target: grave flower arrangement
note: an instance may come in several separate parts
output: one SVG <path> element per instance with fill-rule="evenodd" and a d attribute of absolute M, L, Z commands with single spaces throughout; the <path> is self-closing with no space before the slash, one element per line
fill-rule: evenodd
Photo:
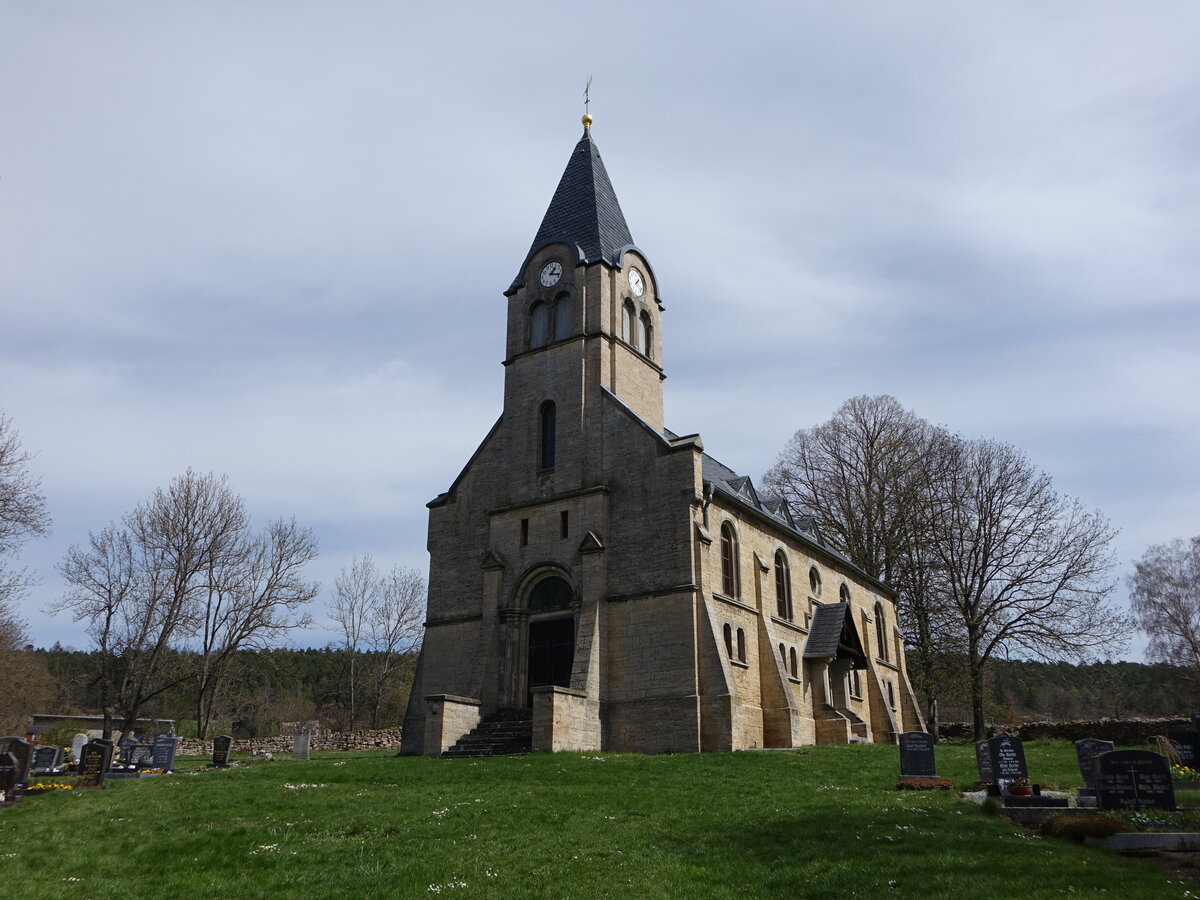
<path fill-rule="evenodd" d="M 1181 765 L 1172 765 L 1171 770 L 1171 776 L 1174 781 L 1200 781 L 1200 771 L 1189 766 Z"/>
<path fill-rule="evenodd" d="M 30 792 L 63 791 L 69 791 L 74 789 L 74 785 L 61 782 L 38 782 L 28 786 L 25 791 Z"/>

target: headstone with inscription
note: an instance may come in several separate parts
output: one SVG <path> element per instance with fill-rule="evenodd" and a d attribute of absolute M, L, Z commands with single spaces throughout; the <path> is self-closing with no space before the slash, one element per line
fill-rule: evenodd
<path fill-rule="evenodd" d="M 990 749 L 987 740 L 976 742 L 975 747 L 977 764 L 980 783 L 995 783 L 995 775 L 992 767 Z"/>
<path fill-rule="evenodd" d="M 1195 769 L 1200 767 L 1200 735 L 1195 732 L 1169 732 L 1167 736 L 1174 745 L 1179 757 L 1180 764 Z"/>
<path fill-rule="evenodd" d="M 102 787 L 108 768 L 107 763 L 111 758 L 111 741 L 107 747 L 98 740 L 93 740 L 84 745 L 81 752 L 81 757 L 78 769 L 77 786 L 82 787 Z"/>
<path fill-rule="evenodd" d="M 110 739 L 96 738 L 89 742 L 94 743 L 100 746 L 104 751 L 103 767 L 106 773 L 111 770 L 114 753 L 114 744 Z"/>
<path fill-rule="evenodd" d="M 8 804 L 17 800 L 16 791 L 16 785 L 19 783 L 17 777 L 18 764 L 16 759 L 10 752 L 0 752 L 0 800 Z"/>
<path fill-rule="evenodd" d="M 1162 755 L 1142 750 L 1115 750 L 1100 755 L 1096 760 L 1097 771 L 1096 784 L 1099 809 L 1143 810 L 1148 809 L 1174 810 L 1176 807 L 1169 760 Z"/>
<path fill-rule="evenodd" d="M 134 747 L 138 742 L 130 737 L 124 737 L 118 742 L 119 764 L 123 766 L 131 765 L 132 761 L 131 755 Z"/>
<path fill-rule="evenodd" d="M 130 764 L 138 768 L 150 768 L 153 764 L 152 745 L 147 743 L 137 743 L 130 751 Z"/>
<path fill-rule="evenodd" d="M 171 733 L 160 733 L 155 735 L 152 747 L 152 752 L 154 767 L 167 771 L 173 770 L 175 756 L 177 745 L 177 738 Z"/>
<path fill-rule="evenodd" d="M 35 749 L 33 756 L 33 773 L 37 775 L 47 775 L 56 774 L 62 763 L 62 749 L 56 746 L 41 746 Z"/>
<path fill-rule="evenodd" d="M 938 779 L 937 775 L 933 736 L 924 732 L 905 732 L 898 735 L 900 757 L 901 779 Z"/>
<path fill-rule="evenodd" d="M 76 733 L 72 739 L 71 752 L 71 758 L 72 762 L 78 763 L 80 759 L 83 746 L 88 742 L 88 735 L 81 733 Z"/>
<path fill-rule="evenodd" d="M 1088 738 L 1076 741 L 1075 745 L 1080 772 L 1085 782 L 1085 788 L 1079 793 L 1087 795 L 1094 795 L 1096 784 L 1096 760 L 1099 755 L 1114 750 L 1114 742 Z"/>
<path fill-rule="evenodd" d="M 213 760 L 212 764 L 215 766 L 227 766 L 228 764 L 232 742 L 232 737 L 227 735 L 214 737 L 213 744 Z"/>
<path fill-rule="evenodd" d="M 293 757 L 296 759 L 305 760 L 310 759 L 310 754 L 311 736 L 308 729 L 298 729 L 294 735 Z"/>
<path fill-rule="evenodd" d="M 1001 788 L 1002 793 L 1006 792 L 1007 785 L 1018 779 L 1029 778 L 1023 750 L 1023 743 L 1020 738 L 1007 736 L 994 737 L 987 742 L 994 780 Z"/>

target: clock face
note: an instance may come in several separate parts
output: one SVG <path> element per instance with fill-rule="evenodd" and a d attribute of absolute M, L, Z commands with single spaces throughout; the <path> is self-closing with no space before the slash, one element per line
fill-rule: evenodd
<path fill-rule="evenodd" d="M 644 294 L 645 286 L 641 273 L 635 268 L 630 270 L 628 278 L 629 284 L 632 291 L 635 296 L 640 297 Z"/>
<path fill-rule="evenodd" d="M 540 277 L 540 281 L 543 286 L 550 287 L 559 281 L 562 274 L 562 267 L 559 262 L 553 261 L 545 265 L 541 270 Z"/>

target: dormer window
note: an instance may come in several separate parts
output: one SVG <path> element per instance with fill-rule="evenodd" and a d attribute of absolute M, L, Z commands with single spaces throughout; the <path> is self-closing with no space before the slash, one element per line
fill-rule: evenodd
<path fill-rule="evenodd" d="M 546 303 L 538 301 L 530 308 L 530 349 L 536 349 L 546 345 L 549 337 L 549 315 Z"/>

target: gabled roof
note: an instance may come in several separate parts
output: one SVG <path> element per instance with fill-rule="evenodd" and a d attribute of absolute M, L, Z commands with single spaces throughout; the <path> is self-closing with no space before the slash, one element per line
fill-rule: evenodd
<path fill-rule="evenodd" d="M 591 138 L 590 129 L 585 129 L 583 136 L 574 149 L 521 269 L 509 290 L 509 294 L 520 286 L 525 263 L 536 251 L 550 243 L 561 242 L 577 248 L 578 261 L 583 263 L 602 262 L 619 267 L 622 253 L 633 246 L 631 235 L 598 149 Z"/>
<path fill-rule="evenodd" d="M 867 662 L 864 650 L 847 603 L 819 604 L 814 609 L 803 653 L 805 659 L 815 658 L 828 659 L 847 657 L 852 658 L 857 668 L 867 668 Z"/>

